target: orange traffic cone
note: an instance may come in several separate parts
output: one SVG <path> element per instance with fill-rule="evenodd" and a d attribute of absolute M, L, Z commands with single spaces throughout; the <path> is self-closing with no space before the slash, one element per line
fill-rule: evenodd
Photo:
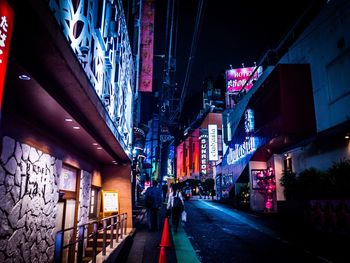
<path fill-rule="evenodd" d="M 166 252 L 165 247 L 161 247 L 160 250 L 159 260 L 158 263 L 164 263 L 168 262 L 166 260 Z"/>
<path fill-rule="evenodd" d="M 172 246 L 171 243 L 169 227 L 169 223 L 168 218 L 165 218 L 163 229 L 161 243 L 160 242 L 160 247 L 170 247 Z"/>

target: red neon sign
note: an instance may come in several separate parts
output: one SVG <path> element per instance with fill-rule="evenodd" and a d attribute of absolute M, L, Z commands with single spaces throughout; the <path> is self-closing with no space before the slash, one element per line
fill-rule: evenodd
<path fill-rule="evenodd" d="M 0 108 L 1 110 L 5 78 L 6 74 L 7 64 L 12 35 L 14 18 L 14 14 L 13 10 L 5 0 L 0 0 Z"/>

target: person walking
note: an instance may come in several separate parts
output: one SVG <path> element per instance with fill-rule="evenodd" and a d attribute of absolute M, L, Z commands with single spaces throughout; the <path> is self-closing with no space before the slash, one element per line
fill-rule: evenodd
<path fill-rule="evenodd" d="M 162 186 L 163 198 L 163 202 L 167 201 L 166 200 L 167 195 L 168 191 L 168 186 L 165 182 Z"/>
<path fill-rule="evenodd" d="M 161 189 L 158 188 L 158 183 L 157 181 L 153 181 L 152 186 L 148 188 L 147 189 L 145 193 L 145 204 L 147 211 L 147 217 L 148 227 L 149 231 L 158 231 L 159 227 L 160 215 L 160 211 L 159 213 L 162 203 L 162 193 Z"/>
<path fill-rule="evenodd" d="M 168 210 L 171 209 L 172 220 L 172 224 L 174 227 L 174 231 L 177 232 L 178 227 L 180 220 L 181 213 L 184 211 L 184 203 L 182 195 L 180 190 L 177 185 L 173 184 L 171 187 L 171 190 L 168 197 L 167 208 Z"/>

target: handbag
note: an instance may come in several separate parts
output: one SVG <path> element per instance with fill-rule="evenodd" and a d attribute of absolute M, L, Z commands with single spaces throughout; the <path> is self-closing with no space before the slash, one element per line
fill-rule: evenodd
<path fill-rule="evenodd" d="M 183 211 L 181 215 L 181 219 L 183 222 L 187 222 L 187 215 L 186 211 Z"/>
<path fill-rule="evenodd" d="M 174 195 L 173 204 L 173 208 L 174 208 L 181 212 L 182 211 L 184 211 L 184 206 L 179 196 L 178 195 L 177 193 L 175 197 Z"/>

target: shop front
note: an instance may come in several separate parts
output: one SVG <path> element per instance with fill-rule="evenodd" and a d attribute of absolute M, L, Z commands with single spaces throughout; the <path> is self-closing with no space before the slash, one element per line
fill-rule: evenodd
<path fill-rule="evenodd" d="M 124 105 L 130 105 L 132 81 L 126 77 L 128 70 L 123 71 L 125 75 L 114 77 L 123 79 L 123 85 L 119 85 L 118 93 L 111 89 L 109 93 L 99 92 L 97 88 L 98 78 L 93 78 L 85 70 L 93 64 L 82 66 L 83 61 L 75 54 L 50 9 L 47 1 L 32 1 L 11 3 L 16 19 L 10 51 L 1 111 L 0 134 L 0 196 L 2 201 L 0 205 L 0 244 L 0 261 L 27 262 L 52 262 L 55 255 L 58 241 L 66 244 L 76 241 L 80 231 L 79 227 L 93 220 L 99 220 L 105 215 L 102 200 L 102 191 L 111 191 L 117 193 L 118 199 L 113 199 L 111 208 L 117 205 L 118 209 L 108 215 L 128 213 L 129 218 L 123 226 L 127 229 L 132 229 L 131 186 L 131 159 L 128 151 L 132 140 L 127 131 L 132 127 L 130 109 Z M 75 245 L 58 253 L 61 262 L 73 262 L 77 251 Z M 91 49 L 85 49 L 84 55 L 93 55 Z M 123 53 L 124 61 L 129 61 L 130 57 Z M 56 238 L 58 233 L 62 233 L 61 240 Z M 109 83 L 105 75 L 103 83 Z M 88 76 L 97 82 L 91 82 Z M 124 101 L 115 100 L 121 97 Z M 110 65 L 105 65 L 110 70 Z"/>
<path fill-rule="evenodd" d="M 226 198 L 245 199 L 241 197 L 246 192 L 244 187 L 249 186 L 249 196 L 250 208 L 255 211 L 277 212 L 277 202 L 284 199 L 283 188 L 280 184 L 280 179 L 283 173 L 282 159 L 280 154 L 283 149 L 296 142 L 306 139 L 315 133 L 315 122 L 310 74 L 308 65 L 278 65 L 258 87 L 253 88 L 253 94 L 249 94 L 249 99 L 238 104 L 237 113 L 245 102 L 245 110 L 241 116 L 237 116 L 230 121 L 237 124 L 223 158 L 222 167 L 222 196 Z"/>

